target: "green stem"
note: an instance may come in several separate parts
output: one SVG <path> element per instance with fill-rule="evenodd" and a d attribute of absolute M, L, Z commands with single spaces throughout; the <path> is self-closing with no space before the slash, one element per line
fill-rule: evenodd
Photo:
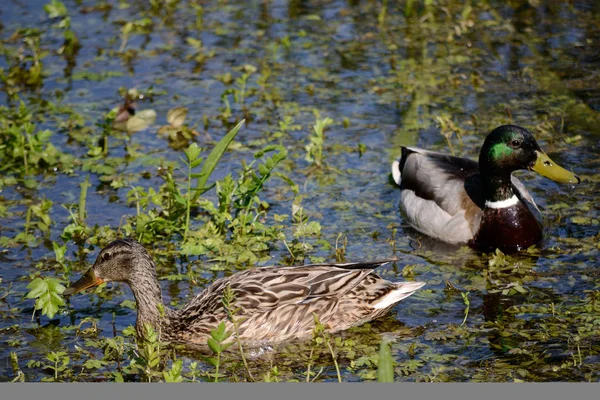
<path fill-rule="evenodd" d="M 220 358 L 221 352 L 218 352 L 217 354 L 217 358 L 215 368 L 216 368 L 215 373 L 215 378 L 214 382 L 217 383 L 218 381 L 219 374 Z"/>
<path fill-rule="evenodd" d="M 342 382 L 342 380 L 339 366 L 337 361 L 332 347 L 329 340 L 329 337 L 325 337 L 325 335 L 324 334 L 324 339 L 325 339 L 334 363 L 337 375 L 338 381 L 338 382 Z"/>
<path fill-rule="evenodd" d="M 244 365 L 249 377 L 251 381 L 255 381 L 255 380 L 251 372 L 248 364 L 246 359 L 244 355 L 243 349 L 241 341 L 239 337 L 239 332 L 238 327 L 237 320 L 232 320 L 236 336 L 239 351 Z"/>
<path fill-rule="evenodd" d="M 307 368 L 306 377 L 306 381 L 307 383 L 310 382 L 310 375 L 311 371 L 312 359 L 314 352 L 314 343 L 312 347 L 311 346 L 311 351 L 309 355 L 309 362 Z"/>
<path fill-rule="evenodd" d="M 186 242 L 189 228 L 190 213 L 191 205 L 191 189 L 192 161 L 191 161 L 187 164 L 188 166 L 188 180 L 187 184 L 186 203 L 186 218 L 184 235 L 183 240 L 184 244 Z"/>
<path fill-rule="evenodd" d="M 84 181 L 85 182 L 82 182 L 80 186 L 81 188 L 79 200 L 79 221 L 82 226 L 85 224 L 86 214 L 86 207 L 87 189 L 91 186 L 89 183 L 89 175 L 87 175 Z"/>
<path fill-rule="evenodd" d="M 461 293 L 461 295 L 463 298 L 464 303 L 466 306 L 465 312 L 465 316 L 461 325 L 462 327 L 465 324 L 469 313 L 470 306 L 470 302 L 468 298 L 469 292 L 465 292 Z"/>
<path fill-rule="evenodd" d="M 28 234 L 31 217 L 31 208 L 30 206 L 27 210 L 26 214 L 25 229 L 25 238 L 26 238 Z"/>
<path fill-rule="evenodd" d="M 288 245 L 287 241 L 284 238 L 283 242 L 286 248 L 292 257 L 292 259 L 294 259 L 295 261 L 296 258 L 292 251 Z"/>
<path fill-rule="evenodd" d="M 109 136 L 105 134 L 104 137 L 103 150 L 103 154 L 106 158 L 108 155 L 108 144 Z"/>

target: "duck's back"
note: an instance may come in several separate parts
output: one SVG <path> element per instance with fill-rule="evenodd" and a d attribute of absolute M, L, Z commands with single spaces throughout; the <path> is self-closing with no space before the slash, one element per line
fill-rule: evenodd
<path fill-rule="evenodd" d="M 451 243 L 465 243 L 472 239 L 478 228 L 484 201 L 481 189 L 478 165 L 475 161 L 420 149 L 403 147 L 401 159 L 393 164 L 392 170 L 395 181 L 401 187 L 401 196 L 400 207 L 408 223 L 415 229 L 432 237 Z"/>
<path fill-rule="evenodd" d="M 267 267 L 255 268 L 218 280 L 173 316 L 170 340 L 198 344 L 206 343 L 210 333 L 221 321 L 225 321 L 228 330 L 234 331 L 222 300 L 224 292 L 228 286 L 234 295 L 234 300 L 229 306 L 230 310 L 236 310 L 234 318 L 238 320 L 239 338 L 249 346 L 286 341 L 293 338 L 309 338 L 315 327 L 314 314 L 329 331 L 338 331 L 366 322 L 388 311 L 393 305 L 416 291 L 423 283 L 391 283 L 374 274 L 373 269 L 384 263 L 372 263 L 326 264 L 295 267 Z"/>

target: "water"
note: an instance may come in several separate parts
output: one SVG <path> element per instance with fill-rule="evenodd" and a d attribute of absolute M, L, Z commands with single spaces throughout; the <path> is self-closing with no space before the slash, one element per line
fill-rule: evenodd
<path fill-rule="evenodd" d="M 401 281 L 411 265 L 413 276 L 429 285 L 394 309 L 392 329 L 403 332 L 392 348 L 401 370 L 408 361 L 407 351 L 412 344 L 418 367 L 396 371 L 399 380 L 599 380 L 598 337 L 585 326 L 599 321 L 572 318 L 585 298 L 598 289 L 598 217 L 599 111 L 598 4 L 590 0 L 558 5 L 553 0 L 513 6 L 498 2 L 468 8 L 451 0 L 437 3 L 428 10 L 419 5 L 410 17 L 405 17 L 405 2 L 392 2 L 380 24 L 380 3 L 355 1 L 207 2 L 200 20 L 189 1 L 153 14 L 145 2 L 129 2 L 130 7 L 100 8 L 97 1 L 65 2 L 81 47 L 70 72 L 64 59 L 54 53 L 63 41 L 61 31 L 47 18 L 41 1 L 19 3 L 10 1 L 0 5 L 3 27 L 0 35 L 6 48 L 15 29 L 36 27 L 42 30 L 41 46 L 52 51 L 43 61 L 47 74 L 39 94 L 22 92 L 23 98 L 55 100 L 83 115 L 88 135 L 97 135 L 102 115 L 119 104 L 118 87 L 154 88 L 156 96 L 138 107 L 157 110 L 157 123 L 127 139 L 111 141 L 110 157 L 125 157 L 125 142 L 156 159 L 177 162 L 181 154 L 156 133 L 170 108 L 188 106 L 187 124 L 197 124 L 199 146 L 209 149 L 240 118 L 249 120 L 235 139 L 239 145 L 225 155 L 213 176 L 218 179 L 241 169 L 241 162 L 268 143 L 282 143 L 290 153 L 283 169 L 299 185 L 308 217 L 322 224 L 322 239 L 334 247 L 339 234 L 348 239 L 344 255 L 349 261 L 398 255 L 400 261 L 381 274 Z M 518 172 L 547 218 L 546 239 L 540 252 L 511 259 L 511 272 L 490 269 L 487 256 L 432 243 L 409 229 L 398 213 L 399 191 L 389 181 L 390 164 L 400 154 L 399 145 L 413 145 L 450 152 L 438 118 L 456 125 L 462 133 L 462 145 L 455 135 L 450 139 L 455 153 L 475 159 L 484 136 L 497 125 L 510 122 L 530 129 L 553 160 L 584 178 L 578 187 L 562 186 L 529 172 Z M 27 360 L 40 360 L 49 351 L 84 345 L 73 330 L 41 328 L 32 320 L 33 300 L 22 300 L 32 272 L 53 276 L 51 239 L 58 241 L 70 215 L 60 204 L 77 203 L 84 172 L 36 176 L 41 185 L 36 191 L 7 185 L 0 194 L 12 213 L 3 217 L 1 235 L 11 237 L 22 231 L 28 203 L 44 197 L 53 201 L 51 231 L 45 246 L 4 248 L 0 255 L 0 290 L 8 291 L 0 320 L 1 359 L 16 351 L 28 380 L 40 380 L 48 371 L 23 366 Z M 108 296 L 78 295 L 56 321 L 61 328 L 78 323 L 87 315 L 99 319 L 100 336 L 110 336 L 135 322 L 135 312 L 119 304 L 132 297 L 125 286 L 115 286 Z M 101 184 L 98 174 L 92 174 L 87 207 L 87 224 L 119 228 L 123 216 L 136 215 L 135 207 L 127 203 L 128 186 L 115 190 Z M 304 157 L 314 121 L 313 108 L 336 122 L 325 131 L 324 168 L 314 172 Z M 66 129 L 60 127 L 67 115 L 49 115 L 37 127 L 53 131 L 52 144 L 84 160 L 88 149 L 84 141 L 70 140 Z M 230 94 L 232 116 L 224 125 L 222 93 L 237 83 L 225 84 L 222 74 L 241 77 L 246 64 L 258 68 L 248 79 L 245 104 L 236 104 Z M 291 214 L 294 195 L 281 180 L 270 179 L 260 197 L 272 205 L 268 213 Z M 118 174 L 135 178 L 135 185 L 158 188 L 161 183 L 155 164 L 136 161 L 120 163 Z M 179 304 L 219 275 L 207 268 L 200 283 L 161 280 L 167 299 Z M 66 258 L 75 262 L 76 278 L 96 256 L 99 248 L 69 244 Z M 178 257 L 160 262 L 161 277 L 189 268 L 187 260 Z M 284 116 L 291 116 L 300 127 L 279 137 L 273 135 Z M 145 16 L 153 23 L 123 40 L 122 26 L 129 21 L 141 25 Z M 269 263 L 280 263 L 288 255 L 282 243 L 274 243 Z M 468 331 L 459 330 L 466 309 L 462 296 L 452 286 L 469 293 Z M 368 379 L 367 367 L 344 372 L 348 380 Z M 317 245 L 311 255 L 332 259 L 332 251 Z M 4 379 L 13 379 L 9 361 L 0 366 Z M 524 288 L 524 293 L 501 293 L 515 283 Z M 200 52 L 189 44 L 188 37 L 203 42 Z M 552 317 L 540 308 L 553 305 L 558 316 Z M 0 92 L 1 104 L 9 105 L 5 92 Z M 149 172 L 150 179 L 138 179 L 140 172 Z"/>

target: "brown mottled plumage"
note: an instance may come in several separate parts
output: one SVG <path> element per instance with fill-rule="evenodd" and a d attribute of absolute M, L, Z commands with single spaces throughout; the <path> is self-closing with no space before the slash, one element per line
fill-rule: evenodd
<path fill-rule="evenodd" d="M 371 262 L 336 264 L 321 264 L 287 267 L 263 267 L 250 269 L 216 281 L 179 310 L 172 310 L 163 306 L 162 296 L 153 261 L 142 245 L 132 239 L 123 239 L 114 241 L 101 251 L 94 264 L 83 277 L 64 292 L 69 295 L 107 281 L 118 281 L 127 283 L 131 288 L 137 303 L 138 313 L 136 324 L 138 335 L 144 336 L 145 324 L 151 324 L 160 334 L 162 340 L 191 345 L 203 345 L 220 322 L 224 320 L 227 329 L 232 329 L 222 302 L 223 292 L 228 285 L 234 294 L 234 307 L 239 309 L 235 316 L 239 321 L 239 334 L 242 341 L 251 346 L 280 342 L 295 338 L 310 338 L 315 325 L 314 313 L 329 331 L 335 332 L 365 323 L 384 314 L 401 300 L 411 295 L 425 283 L 419 282 L 392 283 L 374 274 L 373 270 L 391 260 Z"/>

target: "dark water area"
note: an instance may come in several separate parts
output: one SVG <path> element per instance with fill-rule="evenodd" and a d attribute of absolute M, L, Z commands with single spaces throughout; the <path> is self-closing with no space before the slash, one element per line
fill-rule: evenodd
<path fill-rule="evenodd" d="M 299 203 L 309 221 L 319 222 L 318 233 L 297 239 L 308 244 L 297 259 L 291 259 L 287 246 L 297 229 L 288 218 L 283 224 L 286 241 L 273 239 L 248 262 L 224 262 L 225 254 L 182 255 L 182 236 L 148 238 L 144 244 L 154 254 L 166 303 L 180 306 L 218 277 L 258 264 L 300 264 L 343 257 L 348 261 L 395 257 L 400 259 L 379 272 L 389 280 L 423 280 L 427 285 L 395 307 L 389 316 L 336 338 L 343 380 L 374 380 L 380 337 L 391 337 L 396 381 L 599 381 L 600 377 L 600 192 L 600 4 L 595 1 L 493 1 L 471 4 L 449 0 L 384 2 L 370 1 L 64 1 L 66 13 L 52 18 L 43 7 L 51 2 L 6 0 L 0 3 L 0 108 L 2 165 L 0 187 L 0 380 L 9 381 L 17 376 L 9 356 L 14 352 L 27 382 L 54 377 L 54 371 L 43 366 L 49 352 L 67 352 L 74 375 L 63 371 L 62 380 L 113 380 L 114 360 L 97 367 L 85 362 L 106 356 L 100 338 L 123 337 L 123 330 L 136 322 L 131 293 L 125 285 L 109 284 L 105 291 L 90 291 L 72 297 L 51 319 L 37 311 L 26 287 L 36 276 L 55 277 L 65 286 L 85 272 L 109 238 L 138 233 L 134 219 L 152 208 L 140 210 L 131 192 L 134 187 L 158 190 L 170 165 L 177 184 L 187 185 L 183 149 L 195 141 L 206 157 L 215 144 L 242 119 L 247 119 L 209 181 L 221 181 L 229 174 L 236 178 L 255 153 L 268 145 L 283 145 L 289 155 L 276 169 L 299 186 L 296 194 L 284 180 L 275 175 L 265 183 L 259 198 L 268 204 L 260 220 L 273 226 L 275 214 L 291 216 Z M 582 177 L 581 185 L 561 185 L 527 170 L 515 173 L 525 184 L 545 216 L 545 240 L 535 248 L 514 255 L 485 254 L 436 242 L 412 230 L 399 214 L 399 191 L 390 178 L 390 165 L 400 154 L 400 146 L 415 146 L 476 159 L 485 136 L 497 126 L 509 123 L 527 127 L 552 159 Z M 8 110 L 18 110 L 20 100 L 32 114 L 35 131 L 49 130 L 48 142 L 73 159 L 24 173 L 21 159 L 9 155 Z M 118 88 L 135 88 L 147 97 L 137 102 L 137 114 L 154 109 L 157 120 L 134 134 L 105 130 L 106 113 L 124 102 Z M 272 363 L 280 366 L 281 380 L 303 380 L 309 347 L 299 346 L 274 357 Z M 187 107 L 186 125 L 198 131 L 189 138 L 169 141 L 160 131 L 173 107 Z M 85 223 L 89 228 L 81 241 L 64 237 L 77 212 L 82 183 L 89 174 Z M 325 131 L 319 167 L 310 152 L 316 116 L 334 121 Z M 36 57 L 41 57 L 43 77 L 39 84 L 24 84 L 15 70 L 30 71 Z M 46 230 L 30 224 L 41 220 L 29 207 L 51 200 Z M 336 380 L 335 367 L 326 353 L 318 360 L 324 369 L 319 379 Z M 208 213 L 194 210 L 190 231 L 201 231 Z M 57 263 L 52 242 L 66 246 L 64 267 Z M 67 30 L 75 33 L 80 46 L 63 49 Z M 188 374 L 190 363 L 201 360 L 185 353 L 184 372 Z M 14 239 L 25 230 L 35 237 L 27 242 Z M 211 202 L 219 200 L 214 189 L 202 195 Z M 244 375 L 229 368 L 227 379 L 235 380 Z M 58 25 L 68 15 L 68 28 Z"/>

